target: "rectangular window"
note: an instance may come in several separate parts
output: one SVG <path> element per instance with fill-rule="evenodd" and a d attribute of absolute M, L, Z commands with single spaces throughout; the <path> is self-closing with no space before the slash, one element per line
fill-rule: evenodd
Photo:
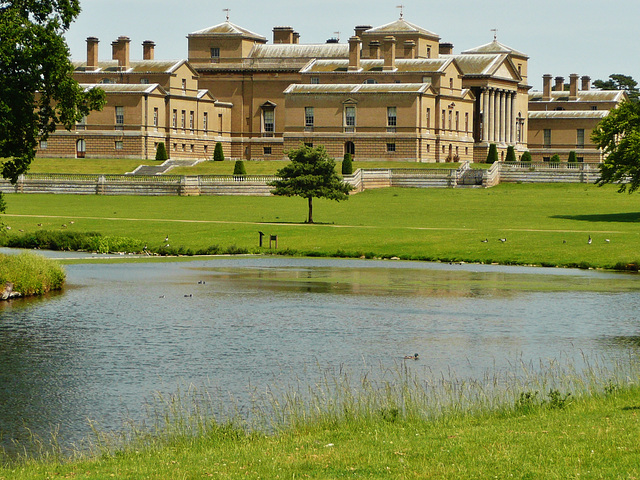
<path fill-rule="evenodd" d="M 468 133 L 469 129 L 469 113 L 467 112 L 465 112 L 465 132 Z"/>
<path fill-rule="evenodd" d="M 192 134 L 193 134 L 194 130 L 194 111 L 190 111 L 189 118 L 189 128 Z"/>
<path fill-rule="evenodd" d="M 212 62 L 216 62 L 219 61 L 220 55 L 220 48 L 218 47 L 213 47 L 211 48 L 210 49 L 210 54 Z"/>
<path fill-rule="evenodd" d="M 394 153 L 396 150 L 396 144 L 394 143 L 387 143 L 386 145 L 388 154 L 389 153 Z"/>
<path fill-rule="evenodd" d="M 183 93 L 186 92 L 187 83 L 186 79 L 182 79 L 182 87 Z"/>
<path fill-rule="evenodd" d="M 310 80 L 310 84 L 319 84 L 320 82 L 320 81 L 319 77 L 311 77 Z"/>
<path fill-rule="evenodd" d="M 271 155 L 272 153 L 272 147 L 263 147 L 263 151 L 264 155 Z"/>
<path fill-rule="evenodd" d="M 124 107 L 122 106 L 116 106 L 115 109 L 115 116 L 116 130 L 123 130 L 124 126 Z"/>
<path fill-rule="evenodd" d="M 182 144 L 181 147 L 181 149 L 183 152 L 186 151 L 186 144 Z"/>
<path fill-rule="evenodd" d="M 455 114 L 455 127 L 457 133 L 459 130 L 459 111 L 456 111 Z"/>
<path fill-rule="evenodd" d="M 204 154 L 207 154 L 208 150 L 208 146 L 206 145 L 204 145 L 203 148 Z"/>
<path fill-rule="evenodd" d="M 429 129 L 430 129 L 430 125 L 431 115 L 430 108 L 427 108 L 426 115 L 426 128 Z"/>
<path fill-rule="evenodd" d="M 576 146 L 579 148 L 584 148 L 585 142 L 584 129 L 577 129 L 577 139 Z"/>
<path fill-rule="evenodd" d="M 263 131 L 266 136 L 273 136 L 275 129 L 275 113 L 273 109 L 264 109 L 263 112 Z"/>
<path fill-rule="evenodd" d="M 39 145 L 40 145 L 40 149 L 45 150 L 43 149 L 47 149 L 47 140 L 40 140 Z"/>
<path fill-rule="evenodd" d="M 159 109 L 156 107 L 154 108 L 153 117 L 153 126 L 157 131 L 159 114 Z"/>
<path fill-rule="evenodd" d="M 149 79 L 147 78 L 141 78 L 140 83 L 143 84 L 149 84 Z"/>
<path fill-rule="evenodd" d="M 546 147 L 550 147 L 551 145 L 551 130 L 549 129 L 544 129 L 543 138 L 543 146 Z"/>
<path fill-rule="evenodd" d="M 452 112 L 450 109 L 448 112 L 448 128 L 451 132 L 452 128 Z"/>
<path fill-rule="evenodd" d="M 177 127 L 177 110 L 175 109 L 173 109 L 172 116 L 172 125 L 173 129 L 176 129 Z"/>
<path fill-rule="evenodd" d="M 204 112 L 203 117 L 203 127 L 204 135 L 207 135 L 208 129 L 208 112 Z"/>
<path fill-rule="evenodd" d="M 305 130 L 312 131 L 314 126 L 314 107 L 305 107 Z"/>
<path fill-rule="evenodd" d="M 454 85 L 454 81 L 453 78 L 450 78 L 449 80 L 449 84 L 450 90 L 453 90 Z"/>
<path fill-rule="evenodd" d="M 118 150 L 122 150 L 123 148 L 123 141 L 119 140 L 115 141 L 115 149 Z"/>
<path fill-rule="evenodd" d="M 183 110 L 181 112 L 181 129 L 185 130 L 186 116 L 186 112 L 187 111 Z"/>
<path fill-rule="evenodd" d="M 222 136 L 223 132 L 223 116 L 224 115 L 220 114 L 218 116 L 218 135 Z"/>
<path fill-rule="evenodd" d="M 426 53 L 426 57 L 429 58 L 431 58 L 431 48 L 429 47 L 427 47 Z"/>
<path fill-rule="evenodd" d="M 442 130 L 445 130 L 446 124 L 446 110 L 442 110 L 442 121 L 441 119 L 442 125 Z"/>
<path fill-rule="evenodd" d="M 345 132 L 354 132 L 356 123 L 356 108 L 352 106 L 346 106 L 345 109 Z"/>
<path fill-rule="evenodd" d="M 395 107 L 387 107 L 387 132 L 389 133 L 393 133 L 396 131 L 397 121 L 397 108 Z"/>

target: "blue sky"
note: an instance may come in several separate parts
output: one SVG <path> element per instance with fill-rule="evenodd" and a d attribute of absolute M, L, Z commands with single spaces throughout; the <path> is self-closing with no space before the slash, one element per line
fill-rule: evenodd
<path fill-rule="evenodd" d="M 612 72 L 630 75 L 640 82 L 640 43 L 636 29 L 640 11 L 640 2 L 636 0 L 620 0 L 616 2 L 598 2 L 591 0 L 545 0 L 535 1 L 459 0 L 455 2 L 426 2 L 422 0 L 369 1 L 333 0 L 288 0 L 272 2 L 249 0 L 184 0 L 180 2 L 164 0 L 81 0 L 82 12 L 66 36 L 74 60 L 84 60 L 86 55 L 86 36 L 97 36 L 100 40 L 99 59 L 108 60 L 111 54 L 111 42 L 122 34 L 131 38 L 131 59 L 141 59 L 143 40 L 156 41 L 156 59 L 178 59 L 187 57 L 187 34 L 225 21 L 224 8 L 229 8 L 232 22 L 262 35 L 271 41 L 273 26 L 292 26 L 301 36 L 300 43 L 321 43 L 340 32 L 340 42 L 346 42 L 356 25 L 379 26 L 399 18 L 400 9 L 396 6 L 403 3 L 405 19 L 439 35 L 442 41 L 453 43 L 455 53 L 490 42 L 494 36 L 491 29 L 498 28 L 498 41 L 529 55 L 529 84 L 540 91 L 544 73 L 565 77 L 567 83 L 569 74 L 589 75 L 592 79 L 606 79 Z"/>

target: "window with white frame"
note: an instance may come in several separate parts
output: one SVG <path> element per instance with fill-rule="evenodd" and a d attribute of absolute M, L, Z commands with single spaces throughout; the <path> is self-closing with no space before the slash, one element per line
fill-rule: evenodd
<path fill-rule="evenodd" d="M 159 118 L 159 111 L 158 107 L 154 107 L 153 116 L 153 126 L 156 131 L 157 131 Z"/>
<path fill-rule="evenodd" d="M 344 113 L 344 128 L 345 132 L 354 132 L 356 124 L 356 106 L 345 106 Z"/>
<path fill-rule="evenodd" d="M 577 129 L 577 137 L 576 146 L 579 148 L 584 148 L 585 142 L 585 133 L 584 129 Z"/>
<path fill-rule="evenodd" d="M 173 109 L 172 116 L 172 125 L 173 129 L 177 129 L 177 109 Z"/>
<path fill-rule="evenodd" d="M 194 121 L 194 111 L 190 111 L 189 118 L 189 128 L 192 134 L 194 133 L 194 126 L 195 128 Z"/>
<path fill-rule="evenodd" d="M 305 107 L 305 130 L 309 131 L 313 130 L 315 118 L 314 117 L 314 107 Z"/>
<path fill-rule="evenodd" d="M 388 132 L 392 133 L 396 131 L 397 121 L 397 108 L 394 106 L 390 107 L 387 107 L 387 132 Z"/>
<path fill-rule="evenodd" d="M 118 150 L 122 150 L 123 148 L 123 141 L 121 140 L 116 140 L 115 143 L 115 149 Z"/>
<path fill-rule="evenodd" d="M 116 106 L 115 109 L 115 118 L 116 130 L 123 130 L 124 126 L 124 107 L 122 106 Z"/>
<path fill-rule="evenodd" d="M 275 112 L 274 108 L 263 108 L 263 136 L 272 137 L 275 131 Z"/>
<path fill-rule="evenodd" d="M 181 112 L 181 129 L 185 130 L 186 120 L 186 112 L 187 111 L 183 110 Z"/>
<path fill-rule="evenodd" d="M 203 115 L 203 127 L 204 135 L 207 135 L 208 129 L 208 112 L 204 112 Z"/>
<path fill-rule="evenodd" d="M 43 150 L 46 149 L 47 149 L 47 140 L 40 140 L 39 144 L 39 148 Z"/>

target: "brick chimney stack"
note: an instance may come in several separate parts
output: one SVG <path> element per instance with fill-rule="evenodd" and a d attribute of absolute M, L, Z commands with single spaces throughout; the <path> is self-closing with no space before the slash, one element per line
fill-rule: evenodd
<path fill-rule="evenodd" d="M 125 36 L 120 36 L 116 41 L 112 42 L 112 59 L 118 61 L 118 66 L 121 70 L 125 70 L 129 68 L 130 62 L 130 38 Z"/>
<path fill-rule="evenodd" d="M 543 75 L 543 93 L 542 100 L 545 101 L 550 101 L 551 97 L 551 89 L 552 75 L 548 74 L 544 74 L 546 75 Z"/>
<path fill-rule="evenodd" d="M 404 45 L 404 58 L 407 59 L 412 59 L 416 58 L 416 42 L 413 40 L 406 40 L 403 45 Z"/>
<path fill-rule="evenodd" d="M 361 68 L 360 64 L 361 56 L 361 42 L 360 38 L 356 36 L 349 37 L 349 60 L 348 71 L 359 71 Z"/>
<path fill-rule="evenodd" d="M 556 77 L 555 78 L 555 84 L 554 91 L 564 91 L 564 77 L 558 76 Z"/>
<path fill-rule="evenodd" d="M 577 100 L 578 90 L 578 83 L 579 75 L 577 74 L 570 74 L 570 90 L 569 101 L 573 101 Z"/>
<path fill-rule="evenodd" d="M 591 82 L 591 78 L 588 76 L 582 76 L 581 79 L 581 84 L 582 82 L 581 89 L 581 90 L 585 91 L 589 91 L 590 90 Z"/>
<path fill-rule="evenodd" d="M 386 36 L 383 41 L 383 46 L 384 54 L 383 52 L 384 60 L 383 71 L 393 71 L 397 68 L 395 67 L 396 51 L 396 41 L 395 37 L 391 36 Z"/>
<path fill-rule="evenodd" d="M 280 27 L 273 27 L 273 44 L 294 44 L 294 31 L 292 27 L 288 26 L 284 26 Z"/>
<path fill-rule="evenodd" d="M 156 45 L 153 41 L 149 40 L 147 40 L 142 43 L 143 49 L 143 59 L 146 60 L 154 60 L 154 50 Z"/>
<path fill-rule="evenodd" d="M 98 62 L 98 49 L 99 39 L 96 37 L 87 37 L 86 41 L 87 43 L 87 70 L 97 70 Z"/>

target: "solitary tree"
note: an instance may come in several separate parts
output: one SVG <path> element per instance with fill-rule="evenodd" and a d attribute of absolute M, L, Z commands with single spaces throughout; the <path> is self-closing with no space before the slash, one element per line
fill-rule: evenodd
<path fill-rule="evenodd" d="M 223 148 L 221 142 L 217 142 L 214 149 L 213 160 L 216 161 L 224 161 L 225 157 L 224 158 Z"/>
<path fill-rule="evenodd" d="M 168 157 L 164 142 L 160 142 L 156 150 L 155 160 L 162 161 L 166 160 L 169 158 Z"/>
<path fill-rule="evenodd" d="M 491 164 L 495 163 L 498 159 L 498 155 L 497 148 L 496 144 L 491 143 L 489 147 L 488 155 L 487 156 L 486 163 Z"/>
<path fill-rule="evenodd" d="M 268 183 L 275 188 L 270 192 L 275 195 L 286 196 L 299 196 L 308 199 L 308 223 L 313 223 L 313 198 L 325 198 L 338 201 L 348 199 L 348 194 L 352 186 L 342 181 L 335 171 L 335 162 L 327 153 L 323 146 L 313 147 L 302 145 L 296 149 L 290 150 L 287 154 L 291 162 L 281 169 L 275 174 L 282 179 Z"/>
<path fill-rule="evenodd" d="M 0 158 L 5 158 L 1 174 L 15 183 L 20 174 L 26 172 L 35 155 L 38 140 L 46 140 L 49 134 L 60 124 L 69 129 L 92 110 L 102 108 L 105 102 L 105 93 L 99 89 L 84 90 L 71 76 L 73 67 L 69 59 L 69 51 L 63 36 L 80 11 L 79 0 L 0 0 Z"/>
<path fill-rule="evenodd" d="M 352 158 L 351 154 L 347 152 L 347 153 L 344 154 L 341 171 L 343 175 L 350 175 L 353 173 L 353 169 Z"/>
<path fill-rule="evenodd" d="M 593 82 L 594 87 L 604 90 L 622 90 L 626 91 L 631 101 L 638 102 L 640 97 L 640 92 L 637 87 L 638 83 L 630 76 L 619 74 L 613 74 L 609 76 L 609 80 L 604 81 L 602 80 L 597 80 Z"/>
<path fill-rule="evenodd" d="M 619 191 L 623 192 L 628 188 L 629 194 L 640 187 L 640 103 L 634 102 L 623 102 L 617 107 L 611 110 L 608 116 L 603 119 L 594 130 L 592 134 L 592 140 L 602 150 L 605 157 L 604 161 L 600 166 L 600 176 L 596 182 L 600 186 L 609 183 L 619 184 Z"/>
<path fill-rule="evenodd" d="M 507 148 L 506 158 L 505 161 L 508 162 L 516 162 L 517 160 L 514 146 L 509 145 Z"/>
<path fill-rule="evenodd" d="M 520 161 L 523 162 L 530 162 L 532 161 L 532 157 L 529 151 L 525 151 L 522 155 Z"/>

